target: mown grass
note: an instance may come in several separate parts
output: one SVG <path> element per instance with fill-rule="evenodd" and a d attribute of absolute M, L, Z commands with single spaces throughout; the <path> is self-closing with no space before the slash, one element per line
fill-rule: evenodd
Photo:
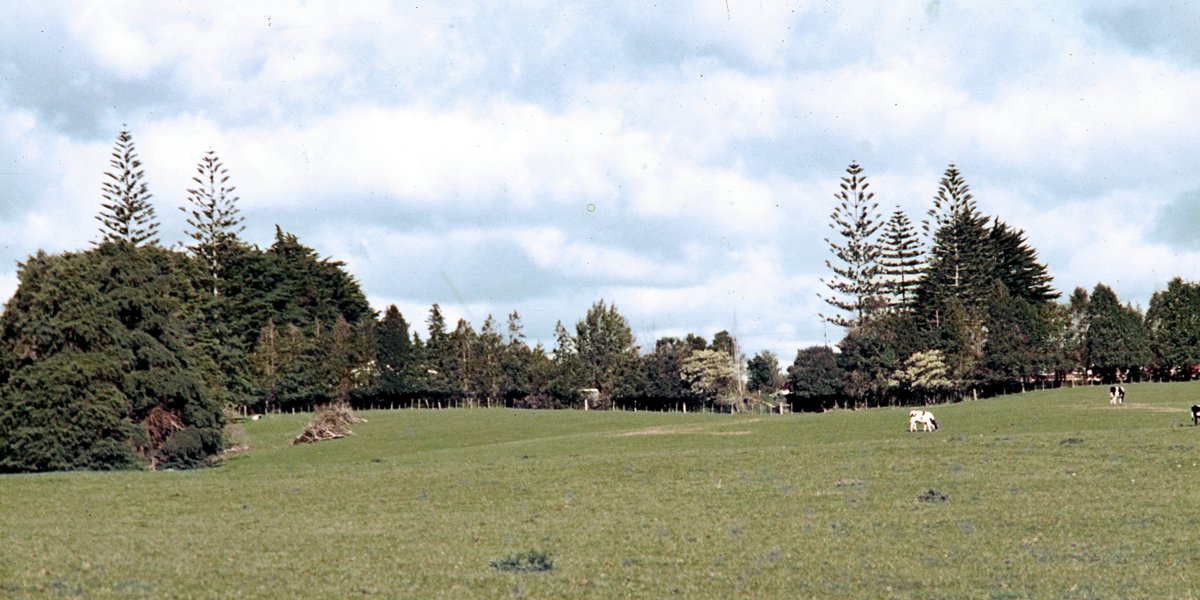
<path fill-rule="evenodd" d="M 1200 397 L 1200 384 L 1131 384 L 1125 407 L 1108 407 L 1106 390 L 1097 387 L 1052 391 L 934 408 L 943 429 L 933 434 L 907 433 L 907 408 L 778 416 L 486 410 L 368 412 L 351 438 L 298 447 L 289 445 L 307 416 L 281 416 L 246 424 L 253 450 L 214 469 L 193 472 L 71 473 L 0 477 L 0 597 L 164 598 L 395 597 L 428 598 L 680 598 L 777 597 L 1184 598 L 1200 595 L 1199 428 L 1192 428 L 1187 407 Z M 538 568 L 497 568 L 523 561 Z"/>

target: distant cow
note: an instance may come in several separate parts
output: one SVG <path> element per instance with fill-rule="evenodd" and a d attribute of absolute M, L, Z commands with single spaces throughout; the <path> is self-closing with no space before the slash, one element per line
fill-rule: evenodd
<path fill-rule="evenodd" d="M 1110 405 L 1116 405 L 1123 404 L 1126 393 L 1123 387 L 1118 385 L 1110 387 Z"/>
<path fill-rule="evenodd" d="M 1191 408 L 1194 426 L 1200 424 L 1200 405 L 1193 404 Z"/>
<path fill-rule="evenodd" d="M 938 428 L 938 424 L 932 412 L 924 410 L 911 410 L 909 417 L 909 432 L 916 432 L 918 424 L 923 425 L 923 431 L 936 431 Z"/>

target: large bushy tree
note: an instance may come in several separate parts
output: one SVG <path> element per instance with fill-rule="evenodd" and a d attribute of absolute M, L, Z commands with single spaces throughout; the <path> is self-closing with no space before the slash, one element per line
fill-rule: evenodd
<path fill-rule="evenodd" d="M 1141 314 L 1136 308 L 1121 304 L 1112 289 L 1103 284 L 1098 284 L 1091 294 L 1087 309 L 1087 330 L 1085 342 L 1087 362 L 1092 370 L 1106 382 L 1120 381 L 1130 377 L 1138 377 L 1140 368 L 1150 364 L 1152 360 L 1149 335 Z"/>
<path fill-rule="evenodd" d="M 953 387 L 953 383 L 949 380 L 947 367 L 939 350 L 929 350 L 911 354 L 889 377 L 887 385 L 893 389 L 898 399 L 907 404 L 929 404 L 942 401 Z"/>
<path fill-rule="evenodd" d="M 315 250 L 300 243 L 296 235 L 284 232 L 277 226 L 274 243 L 265 251 L 249 247 L 238 247 L 231 253 L 222 284 L 222 316 L 243 349 L 252 351 L 263 328 L 272 320 L 278 329 L 290 324 L 311 333 L 316 326 L 332 328 L 340 316 L 353 325 L 364 319 L 374 319 L 374 314 L 356 279 L 346 271 L 344 263 L 319 256 Z"/>
<path fill-rule="evenodd" d="M 0 318 L 3 329 L 3 359 L 0 374 L 0 471 L 23 471 L 132 468 L 147 464 L 156 467 L 186 467 L 201 464 L 222 450 L 222 408 L 211 392 L 218 379 L 203 354 L 195 351 L 190 329 L 199 318 L 199 305 L 188 263 L 182 255 L 152 246 L 138 247 L 126 242 L 110 242 L 86 252 L 50 256 L 40 252 L 21 266 L 18 289 Z"/>
<path fill-rule="evenodd" d="M 992 386 L 998 391 L 1022 390 L 1036 376 L 1056 369 L 1058 349 L 1054 343 L 1056 338 L 1050 328 L 1054 322 L 1054 305 L 1047 302 L 1035 302 L 1023 297 L 1015 297 L 1008 294 L 1008 288 L 997 279 L 995 292 L 986 319 L 986 331 L 977 370 L 977 379 Z"/>
<path fill-rule="evenodd" d="M 540 347 L 536 351 L 527 345 L 521 315 L 515 310 L 508 315 L 503 345 L 500 356 L 500 368 L 502 380 L 501 392 L 506 405 L 525 405 L 527 398 L 534 398 L 533 405 L 539 405 L 544 401 L 542 397 L 546 383 L 539 373 L 536 364 L 544 355 Z"/>
<path fill-rule="evenodd" d="M 599 389 L 602 406 L 611 403 L 612 399 L 633 392 L 629 384 L 636 379 L 636 369 L 639 355 L 632 330 L 624 317 L 618 311 L 616 305 L 608 305 L 602 299 L 589 308 L 584 318 L 577 323 L 574 344 L 575 355 L 580 377 L 584 387 Z"/>
<path fill-rule="evenodd" d="M 837 355 L 837 364 L 844 377 L 843 394 L 857 407 L 867 407 L 881 404 L 887 399 L 888 389 L 888 378 L 897 366 L 898 360 L 887 331 L 880 327 L 873 326 L 853 329 L 838 344 L 840 351 Z"/>
<path fill-rule="evenodd" d="M 683 361 L 680 367 L 680 376 L 693 396 L 709 406 L 740 407 L 739 384 L 732 356 L 725 351 L 714 349 L 692 351 Z"/>
<path fill-rule="evenodd" d="M 784 377 L 780 370 L 779 362 L 774 353 L 768 350 L 764 350 L 753 357 L 747 363 L 747 389 L 752 392 L 774 393 L 784 385 Z"/>
<path fill-rule="evenodd" d="M 1185 281 L 1177 277 L 1168 282 L 1166 289 L 1154 293 L 1147 311 L 1146 318 L 1156 365 L 1163 376 L 1173 379 L 1191 378 L 1193 368 L 1200 363 L 1200 284 Z"/>
<path fill-rule="evenodd" d="M 793 363 L 787 370 L 787 384 L 790 394 L 793 410 L 818 411 L 837 405 L 842 397 L 845 375 L 838 361 L 838 356 L 829 346 L 811 346 L 798 351 Z"/>
<path fill-rule="evenodd" d="M 690 394 L 681 373 L 683 361 L 690 355 L 694 348 L 690 346 L 683 340 L 673 337 L 665 337 L 657 340 L 653 351 L 641 357 L 640 364 L 642 379 L 645 383 L 642 395 L 656 400 L 663 405 L 669 405 L 689 399 Z"/>

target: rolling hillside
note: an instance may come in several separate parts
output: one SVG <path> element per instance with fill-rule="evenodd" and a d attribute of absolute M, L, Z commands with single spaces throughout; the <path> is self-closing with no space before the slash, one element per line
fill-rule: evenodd
<path fill-rule="evenodd" d="M 1123 407 L 1109 407 L 1106 388 L 1078 388 L 933 407 L 943 428 L 935 433 L 907 433 L 907 408 L 759 416 L 633 412 L 474 410 L 368 412 L 349 438 L 305 446 L 289 445 L 308 416 L 290 415 L 243 423 L 252 449 L 214 469 L 185 472 L 62 473 L 0 477 L 0 596 L 15 598 L 299 597 L 528 598 L 885 597 L 1183 597 L 1200 594 L 1196 557 L 1200 555 L 1200 428 L 1192 427 L 1187 407 L 1200 399 L 1200 383 L 1131 385 Z"/>

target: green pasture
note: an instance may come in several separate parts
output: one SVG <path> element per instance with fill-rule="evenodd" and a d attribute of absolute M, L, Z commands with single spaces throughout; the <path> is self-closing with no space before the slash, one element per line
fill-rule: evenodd
<path fill-rule="evenodd" d="M 243 424 L 252 449 L 215 468 L 189 472 L 62 473 L 0 477 L 0 597 L 7 598 L 964 598 L 1190 598 L 1200 594 L 1200 428 L 1192 427 L 1188 407 L 1200 399 L 1200 384 L 1130 384 L 1126 406 L 1109 407 L 1106 387 L 1077 388 L 932 407 L 943 429 L 934 433 L 908 433 L 906 408 L 814 414 L 758 415 L 503 410 L 496 409 L 365 412 L 352 437 L 313 445 L 290 446 L 308 415 L 277 416 Z"/>

